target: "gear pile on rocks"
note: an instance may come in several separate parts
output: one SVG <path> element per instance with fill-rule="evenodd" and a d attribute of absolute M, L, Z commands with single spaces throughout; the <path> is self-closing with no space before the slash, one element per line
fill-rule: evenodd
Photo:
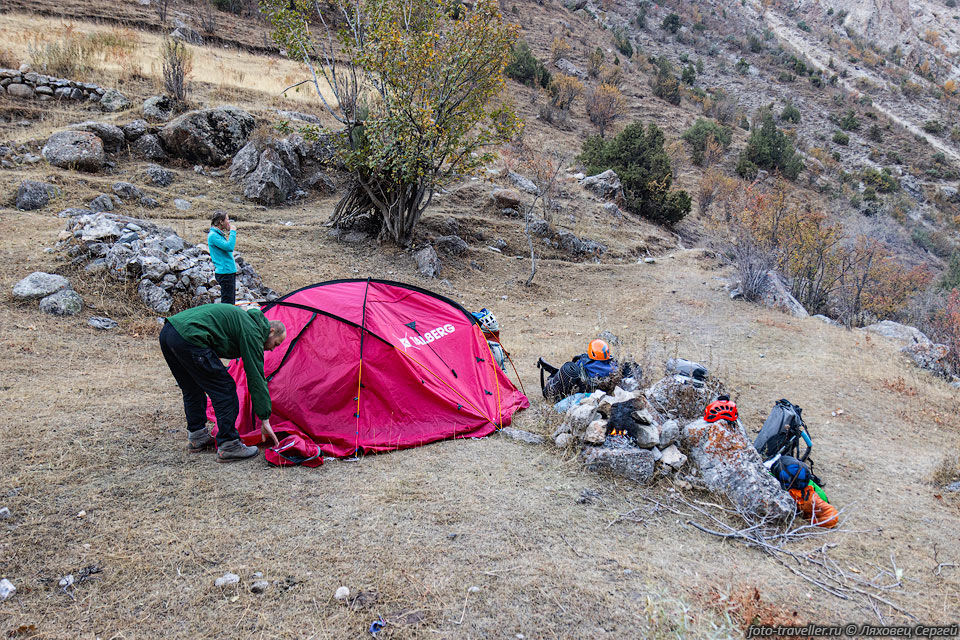
<path fill-rule="evenodd" d="M 588 469 L 608 472 L 647 485 L 659 477 L 676 476 L 723 495 L 739 508 L 752 516 L 777 520 L 790 518 L 795 512 L 794 502 L 767 470 L 741 424 L 722 420 L 712 423 L 702 420 L 706 406 L 724 391 L 722 382 L 715 379 L 695 379 L 681 373 L 670 373 L 668 368 L 668 374 L 645 390 L 627 391 L 618 386 L 611 395 L 600 390 L 581 399 L 566 410 L 563 422 L 552 435 L 557 447 L 578 449 L 581 461 Z"/>
<path fill-rule="evenodd" d="M 57 247 L 65 251 L 73 260 L 73 265 L 94 273 L 103 273 L 117 280 L 137 282 L 137 293 L 145 305 L 158 314 L 169 313 L 177 296 L 184 298 L 191 306 L 216 302 L 220 295 L 220 289 L 214 277 L 214 268 L 205 244 L 188 244 L 174 231 L 143 220 L 115 214 L 100 212 L 72 216 L 60 236 Z M 238 268 L 236 298 L 238 302 L 261 302 L 276 299 L 276 293 L 264 284 L 251 265 L 235 253 Z"/>

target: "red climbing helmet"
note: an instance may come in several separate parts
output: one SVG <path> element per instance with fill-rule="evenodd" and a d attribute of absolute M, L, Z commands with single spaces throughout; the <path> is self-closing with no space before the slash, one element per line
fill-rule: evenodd
<path fill-rule="evenodd" d="M 711 403 L 705 408 L 704 419 L 707 423 L 712 423 L 722 419 L 732 422 L 736 422 L 738 418 L 738 414 L 736 404 L 730 400 L 728 396 L 720 395 L 717 400 Z"/>

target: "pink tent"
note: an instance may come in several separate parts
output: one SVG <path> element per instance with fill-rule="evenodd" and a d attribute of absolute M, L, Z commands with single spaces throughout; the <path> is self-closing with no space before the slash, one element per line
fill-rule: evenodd
<path fill-rule="evenodd" d="M 300 433 L 316 442 L 327 455 L 342 456 L 412 447 L 447 438 L 482 437 L 510 423 L 514 412 L 530 404 L 498 367 L 474 317 L 454 301 L 415 286 L 380 280 L 339 280 L 307 286 L 263 307 L 266 318 L 285 322 L 288 339 L 274 351 L 265 353 L 265 370 L 272 401 L 271 424 L 276 432 Z M 259 421 L 253 414 L 241 361 L 230 364 L 229 372 L 237 382 L 241 413 L 236 427 L 247 444 L 260 442 Z"/>

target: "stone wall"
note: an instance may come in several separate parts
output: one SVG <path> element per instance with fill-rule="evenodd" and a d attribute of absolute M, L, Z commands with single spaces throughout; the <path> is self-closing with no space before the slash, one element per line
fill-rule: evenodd
<path fill-rule="evenodd" d="M 154 312 L 164 314 L 170 311 L 176 297 L 183 297 L 193 306 L 217 301 L 220 293 L 207 247 L 203 244 L 194 245 L 184 242 L 176 232 L 144 220 L 108 213 L 85 213 L 71 218 L 59 239 L 58 247 L 72 257 L 74 265 L 92 273 L 103 273 L 116 280 L 137 282 L 138 295 L 144 304 Z M 252 266 L 235 253 L 238 268 L 236 298 L 238 302 L 260 302 L 276 299 L 276 293 L 264 285 Z"/>
<path fill-rule="evenodd" d="M 8 69 L 0 69 L 0 95 L 8 95 L 12 97 L 43 100 L 51 100 L 55 99 L 80 101 L 99 102 L 107 90 L 93 83 L 82 82 L 49 76 L 30 71 L 22 73 L 18 70 Z"/>

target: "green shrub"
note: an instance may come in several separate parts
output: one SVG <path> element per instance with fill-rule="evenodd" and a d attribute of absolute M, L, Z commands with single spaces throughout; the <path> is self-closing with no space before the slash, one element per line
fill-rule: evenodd
<path fill-rule="evenodd" d="M 661 28 L 670 32 L 670 33 L 675 34 L 679 31 L 681 24 L 680 16 L 676 13 L 669 13 L 663 20 L 661 24 Z"/>
<path fill-rule="evenodd" d="M 749 70 L 751 64 L 742 57 L 736 62 L 735 68 L 740 75 L 745 75 Z"/>
<path fill-rule="evenodd" d="M 623 55 L 628 58 L 632 57 L 634 51 L 628 34 L 624 28 L 616 28 L 613 32 L 616 49 Z"/>
<path fill-rule="evenodd" d="M 683 70 L 681 77 L 682 82 L 692 86 L 696 81 L 696 71 L 692 65 L 688 64 Z"/>
<path fill-rule="evenodd" d="M 780 115 L 780 119 L 781 121 L 795 124 L 801 122 L 801 113 L 798 108 L 793 105 L 792 102 L 788 101 Z"/>
<path fill-rule="evenodd" d="M 811 28 L 807 24 L 805 21 L 801 20 L 797 25 L 799 29 L 806 32 L 810 32 Z"/>
<path fill-rule="evenodd" d="M 672 65 L 664 55 L 657 58 L 650 58 L 657 68 L 657 74 L 651 81 L 651 85 L 654 95 L 665 100 L 674 105 L 679 105 L 681 101 L 681 90 L 680 81 L 674 74 Z"/>
<path fill-rule="evenodd" d="M 954 249 L 951 254 L 949 263 L 939 282 L 939 287 L 944 290 L 949 291 L 955 288 L 960 288 L 960 249 Z"/>
<path fill-rule="evenodd" d="M 746 149 L 741 153 L 737 168 L 738 174 L 747 179 L 754 179 L 757 168 L 780 172 L 785 177 L 792 180 L 797 178 L 804 167 L 802 159 L 797 155 L 792 140 L 776 126 L 772 113 L 765 109 L 761 115 L 761 124 L 752 128 Z"/>
<path fill-rule="evenodd" d="M 696 165 L 702 165 L 708 142 L 711 139 L 720 144 L 724 149 L 729 147 L 732 137 L 731 130 L 710 120 L 700 118 L 680 137 L 691 146 L 691 158 Z"/>
<path fill-rule="evenodd" d="M 669 225 L 674 225 L 689 213 L 691 206 L 690 195 L 681 190 L 671 190 L 673 176 L 669 157 L 664 148 L 664 135 L 658 127 L 652 124 L 645 130 L 641 123 L 632 123 L 614 138 L 607 141 L 598 136 L 592 136 L 585 141 L 579 159 L 592 175 L 612 168 L 619 176 L 623 189 L 626 208 L 646 218 Z"/>
<path fill-rule="evenodd" d="M 891 193 L 899 189 L 899 183 L 895 177 L 891 175 L 889 169 L 885 168 L 881 171 L 873 168 L 867 168 L 862 173 L 861 178 L 866 185 L 876 189 L 876 191 L 883 193 Z"/>
<path fill-rule="evenodd" d="M 707 27 L 705 23 L 701 21 L 699 21 L 693 24 L 692 28 L 695 32 L 702 33 L 706 31 Z"/>
<path fill-rule="evenodd" d="M 864 200 L 871 202 L 877 202 L 878 198 L 876 190 L 872 187 L 866 187 L 862 195 Z"/>
<path fill-rule="evenodd" d="M 527 43 L 519 39 L 514 45 L 509 62 L 504 71 L 506 76 L 526 85 L 533 86 L 539 85 L 545 89 L 550 85 L 551 75 L 549 71 L 532 53 Z"/>
<path fill-rule="evenodd" d="M 878 143 L 883 141 L 883 131 L 879 125 L 873 124 L 868 131 L 867 136 L 870 140 Z"/>
<path fill-rule="evenodd" d="M 635 20 L 638 28 L 645 29 L 647 25 L 646 26 L 647 11 L 646 6 L 641 6 L 636 15 Z"/>
<path fill-rule="evenodd" d="M 846 131 L 856 131 L 861 127 L 861 123 L 854 110 L 852 109 L 848 109 L 844 116 L 839 121 L 839 126 Z"/>
<path fill-rule="evenodd" d="M 849 136 L 841 131 L 838 130 L 834 132 L 832 139 L 834 143 L 846 146 L 849 144 Z"/>
<path fill-rule="evenodd" d="M 936 135 L 940 135 L 947 129 L 942 123 L 937 120 L 927 120 L 923 125 L 923 130 L 928 133 Z"/>
<path fill-rule="evenodd" d="M 778 76 L 778 80 L 781 82 L 794 82 L 795 77 L 792 73 L 785 71 L 781 71 Z"/>
<path fill-rule="evenodd" d="M 748 40 L 749 48 L 752 53 L 761 53 L 764 48 L 763 42 L 756 34 L 751 34 Z"/>

